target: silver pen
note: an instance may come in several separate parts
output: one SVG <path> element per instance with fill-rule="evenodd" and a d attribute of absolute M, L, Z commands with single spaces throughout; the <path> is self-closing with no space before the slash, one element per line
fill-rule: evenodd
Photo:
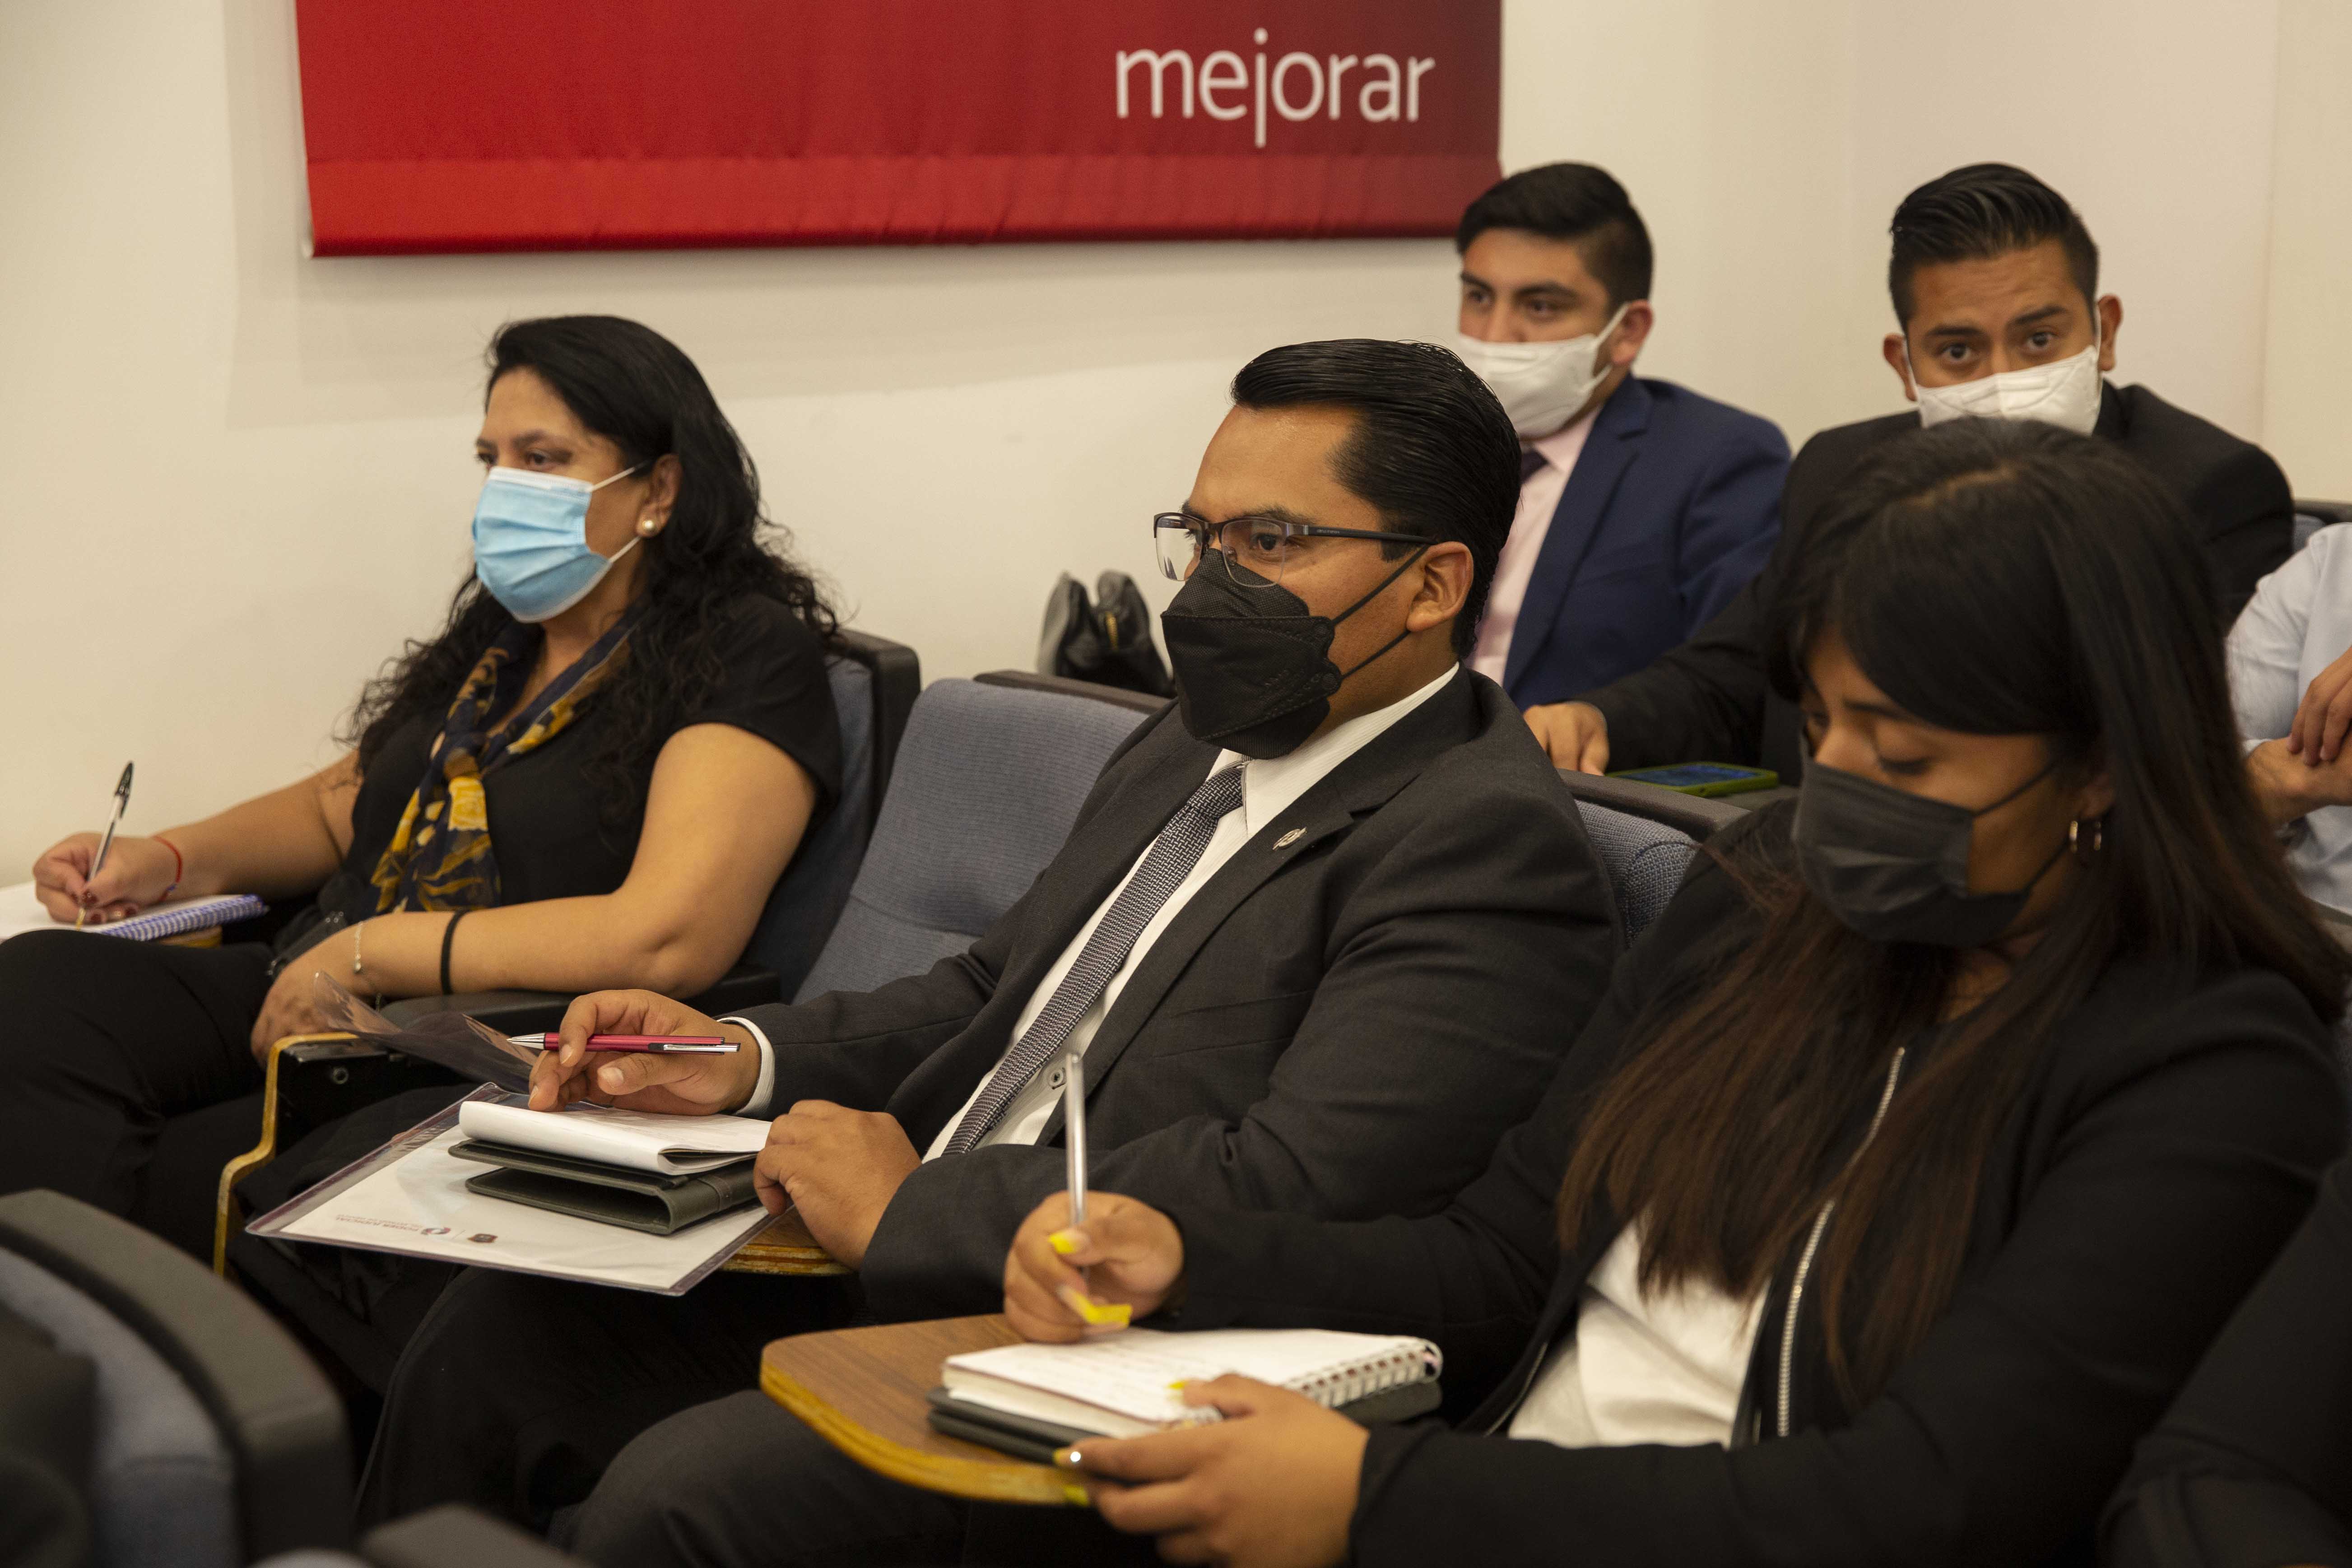
<path fill-rule="evenodd" d="M 1079 1052 L 1066 1049 L 1064 1061 L 1065 1134 L 1067 1184 L 1070 1211 L 1068 1228 L 1081 1226 L 1087 1219 L 1087 1172 L 1085 1083 Z M 1127 1304 L 1097 1302 L 1091 1296 L 1090 1268 L 1080 1268 L 1087 1286 L 1087 1294 L 1073 1301 L 1066 1294 L 1063 1299 L 1086 1321 L 1090 1331 L 1120 1329 L 1129 1326 L 1131 1308 Z"/>
<path fill-rule="evenodd" d="M 133 777 L 133 763 L 126 762 L 114 793 L 114 809 L 93 860 L 86 884 L 95 879 L 102 868 L 113 837 L 126 811 Z M 78 907 L 75 930 L 82 929 L 89 911 L 87 904 Z"/>
<path fill-rule="evenodd" d="M 1087 1217 L 1087 1162 L 1086 1129 L 1086 1100 L 1081 1058 L 1076 1051 L 1065 1051 L 1065 1133 L 1071 1226 L 1083 1226 Z"/>

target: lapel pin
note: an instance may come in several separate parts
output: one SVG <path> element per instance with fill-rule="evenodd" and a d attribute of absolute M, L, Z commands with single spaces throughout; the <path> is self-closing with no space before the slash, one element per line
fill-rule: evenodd
<path fill-rule="evenodd" d="M 1284 848 L 1303 837 L 1304 828 L 1294 828 L 1277 838 L 1271 847 L 1276 850 Z"/>

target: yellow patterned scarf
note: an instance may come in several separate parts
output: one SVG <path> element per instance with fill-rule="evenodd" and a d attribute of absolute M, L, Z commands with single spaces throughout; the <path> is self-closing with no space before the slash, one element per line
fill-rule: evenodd
<path fill-rule="evenodd" d="M 511 626 L 486 651 L 462 685 L 430 754 L 425 776 L 411 796 L 392 838 L 371 879 L 377 891 L 376 911 L 468 910 L 494 906 L 499 901 L 499 878 L 488 822 L 483 776 L 502 763 L 542 745 L 572 723 L 594 690 L 624 667 L 627 633 L 637 616 L 634 608 L 529 703 L 492 732 L 485 732 L 486 719 L 507 706 L 528 676 L 539 633 L 530 626 Z"/>

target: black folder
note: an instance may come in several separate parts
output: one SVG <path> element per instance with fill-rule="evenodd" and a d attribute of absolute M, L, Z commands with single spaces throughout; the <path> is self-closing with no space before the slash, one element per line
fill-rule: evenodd
<path fill-rule="evenodd" d="M 755 1200 L 752 1155 L 716 1169 L 675 1177 L 469 1139 L 452 1147 L 451 1154 L 499 1167 L 467 1181 L 467 1189 L 477 1194 L 658 1235 L 668 1235 L 714 1216 L 741 1208 Z"/>

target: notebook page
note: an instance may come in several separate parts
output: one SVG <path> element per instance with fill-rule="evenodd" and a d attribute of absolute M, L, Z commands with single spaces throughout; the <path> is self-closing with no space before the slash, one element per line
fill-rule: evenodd
<path fill-rule="evenodd" d="M 770 1122 L 730 1115 L 670 1115 L 576 1102 L 557 1112 L 531 1111 L 521 1097 L 509 1095 L 498 1100 L 468 1100 L 461 1106 L 460 1127 L 467 1138 L 670 1175 L 686 1174 L 735 1162 L 765 1147 Z"/>
<path fill-rule="evenodd" d="M 86 927 L 86 931 L 142 940 L 198 929 L 263 912 L 268 906 L 251 895 L 236 894 L 170 900 L 152 906 L 131 920 Z M 40 902 L 31 881 L 0 889 L 0 941 L 34 931 L 73 930 L 71 921 L 56 921 Z"/>
<path fill-rule="evenodd" d="M 1420 1339 L 1310 1330 L 1222 1330 L 1179 1333 L 1132 1328 L 1115 1335 L 1071 1345 L 1023 1343 L 950 1357 L 945 1365 L 1065 1395 L 1141 1421 L 1174 1423 L 1203 1419 L 1202 1411 L 1183 1404 L 1177 1384 L 1234 1373 L 1299 1390 L 1335 1405 L 1382 1388 L 1436 1375 L 1441 1361 L 1436 1347 Z"/>

